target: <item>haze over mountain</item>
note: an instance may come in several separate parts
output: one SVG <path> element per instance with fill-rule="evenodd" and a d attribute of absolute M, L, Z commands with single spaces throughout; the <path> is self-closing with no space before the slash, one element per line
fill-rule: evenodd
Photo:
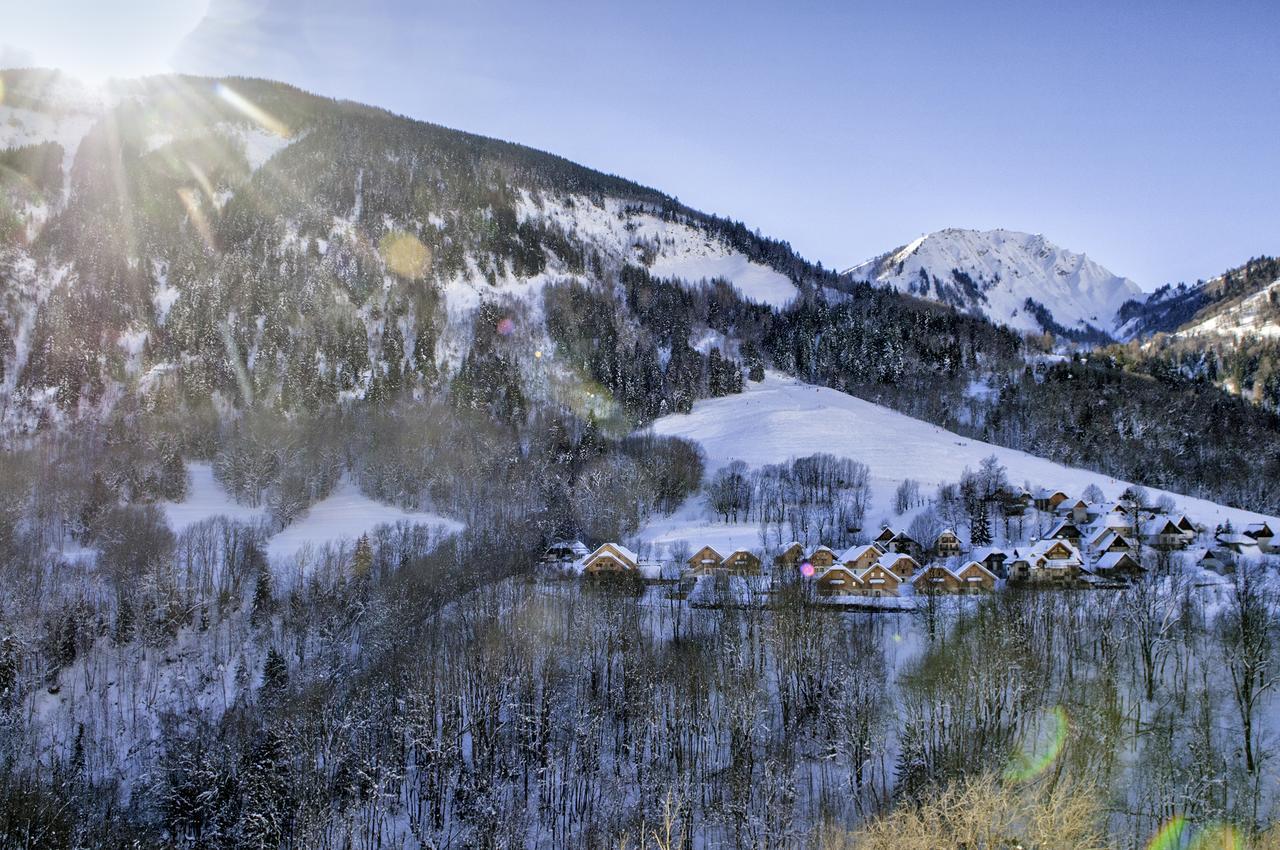
<path fill-rule="evenodd" d="M 899 291 L 935 300 L 1026 332 L 1048 331 L 1077 340 L 1098 341 L 1113 333 L 1117 313 L 1123 304 L 1143 293 L 1135 282 L 1111 272 L 1083 254 L 1061 249 L 1042 236 L 1006 230 L 979 231 L 948 228 L 917 239 L 908 244 L 845 271 L 851 279 L 892 286 Z"/>

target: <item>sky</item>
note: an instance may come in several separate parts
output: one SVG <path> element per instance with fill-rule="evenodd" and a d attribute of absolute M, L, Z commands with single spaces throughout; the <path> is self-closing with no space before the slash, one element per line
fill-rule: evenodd
<path fill-rule="evenodd" d="M 822 3 L 529 0 L 471 0 L 462 4 L 395 0 L 139 0 L 105 4 L 91 0 L 0 1 L 0 65 L 53 65 L 92 79 L 169 71 L 277 78 L 317 93 L 370 103 L 416 118 L 531 145 L 662 190 L 697 208 L 742 220 L 830 267 L 845 268 L 942 227 L 1005 228 L 1037 232 L 1151 288 L 1166 282 L 1210 277 L 1255 255 L 1280 253 L 1280 53 L 1274 46 L 1280 11 L 1274 0 L 1223 2 L 968 2 Z"/>

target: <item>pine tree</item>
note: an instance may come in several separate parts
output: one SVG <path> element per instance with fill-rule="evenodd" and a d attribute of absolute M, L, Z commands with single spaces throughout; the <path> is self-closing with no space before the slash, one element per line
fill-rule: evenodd
<path fill-rule="evenodd" d="M 264 563 L 259 566 L 255 582 L 254 593 L 250 621 L 252 625 L 259 626 L 269 621 L 276 609 L 272 575 L 269 567 Z"/>
<path fill-rule="evenodd" d="M 367 536 L 362 534 L 358 541 L 353 555 L 351 568 L 353 576 L 358 580 L 366 579 L 370 574 L 373 563 L 373 552 Z"/>
<path fill-rule="evenodd" d="M 263 668 L 262 681 L 262 693 L 264 700 L 274 700 L 284 694 L 288 686 L 288 670 L 286 660 L 273 646 L 268 652 Z"/>
<path fill-rule="evenodd" d="M 990 544 L 992 540 L 987 501 L 977 501 L 977 507 L 971 519 L 971 542 L 973 546 L 985 546 Z"/>

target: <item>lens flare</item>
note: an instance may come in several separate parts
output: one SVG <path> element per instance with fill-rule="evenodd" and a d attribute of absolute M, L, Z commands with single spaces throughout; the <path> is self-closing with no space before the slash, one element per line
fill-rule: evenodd
<path fill-rule="evenodd" d="M 1228 824 L 1212 823 L 1205 826 L 1196 836 L 1188 850 L 1243 850 L 1244 843 L 1236 829 Z"/>
<path fill-rule="evenodd" d="M 1181 815 L 1175 815 L 1160 827 L 1147 845 L 1147 850 L 1179 850 L 1183 847 L 1185 838 L 1189 829 L 1186 819 Z"/>
<path fill-rule="evenodd" d="M 286 125 L 228 86 L 223 83 L 218 83 L 216 87 L 216 94 L 243 115 L 256 123 L 264 129 L 286 139 L 292 135 L 289 129 Z"/>
<path fill-rule="evenodd" d="M 407 280 L 418 280 L 425 276 L 431 260 L 431 252 L 417 237 L 406 232 L 399 231 L 385 234 L 379 241 L 378 249 L 387 268 L 396 275 Z"/>
<path fill-rule="evenodd" d="M 500 335 L 505 336 L 509 335 L 515 330 L 514 322 L 509 318 L 502 318 L 497 325 L 497 331 Z"/>
<path fill-rule="evenodd" d="M 1043 774 L 1057 759 L 1065 746 L 1069 725 L 1066 713 L 1062 706 L 1056 706 L 1046 719 L 1047 728 L 1039 730 L 1035 740 L 1031 742 L 1013 760 L 1005 771 L 1006 779 L 1018 782 L 1029 781 Z"/>
<path fill-rule="evenodd" d="M 806 578 L 811 578 L 815 573 L 815 569 L 811 563 L 805 560 L 800 566 L 800 574 Z"/>

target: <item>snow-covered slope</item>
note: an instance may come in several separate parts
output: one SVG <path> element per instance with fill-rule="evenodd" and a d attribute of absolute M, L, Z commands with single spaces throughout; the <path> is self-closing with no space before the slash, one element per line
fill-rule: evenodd
<path fill-rule="evenodd" d="M 1143 293 L 1133 281 L 1111 272 L 1084 255 L 1062 249 L 1041 236 L 1005 230 L 980 231 L 948 228 L 919 238 L 905 246 L 845 271 L 853 279 L 894 286 L 897 290 L 946 303 L 1024 331 L 1040 332 L 1045 324 L 1027 304 L 1029 298 L 1046 309 L 1053 322 L 1069 331 L 1088 333 L 1092 330 L 1112 334 L 1117 312 L 1123 303 Z"/>
<path fill-rule="evenodd" d="M 1256 293 L 1178 331 L 1177 336 L 1215 336 L 1232 338 L 1238 340 L 1247 337 L 1280 337 L 1280 280 L 1276 280 Z"/>
<path fill-rule="evenodd" d="M 851 458 L 869 465 L 873 496 L 867 520 L 892 519 L 893 492 L 903 479 L 915 479 L 927 493 L 943 482 L 957 482 L 966 467 L 977 471 L 981 461 L 994 453 L 1006 468 L 1012 484 L 1052 487 L 1078 496 L 1089 484 L 1097 484 L 1109 498 L 1117 498 L 1130 483 L 1094 472 L 1065 466 L 1026 453 L 971 439 L 838 391 L 806 384 L 770 371 L 762 383 L 749 383 L 744 393 L 696 402 L 690 414 L 669 415 L 654 422 L 653 429 L 658 434 L 683 437 L 702 445 L 710 472 L 736 459 L 755 467 L 821 452 Z M 760 546 L 755 525 L 728 525 L 711 520 L 702 499 L 696 497 L 671 516 L 659 519 L 641 531 L 642 540 L 660 545 L 681 540 L 731 548 Z M 1211 526 L 1228 519 L 1238 527 L 1270 517 L 1172 493 L 1177 506 L 1198 521 Z M 1153 500 L 1165 491 L 1150 490 Z"/>

